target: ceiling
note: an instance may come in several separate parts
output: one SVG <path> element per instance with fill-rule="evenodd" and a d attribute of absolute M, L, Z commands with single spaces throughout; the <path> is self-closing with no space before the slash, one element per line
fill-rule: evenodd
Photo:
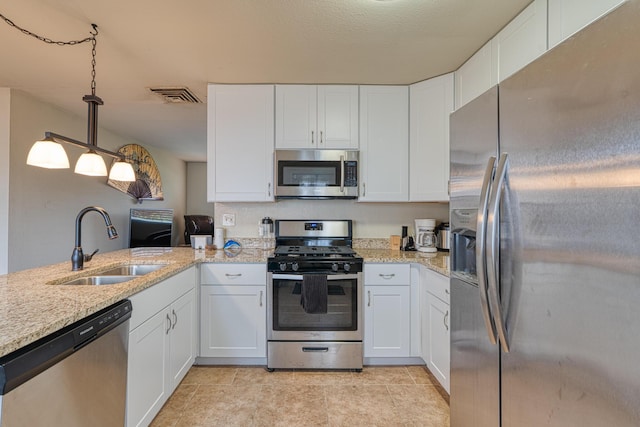
<path fill-rule="evenodd" d="M 105 102 L 99 113 L 100 126 L 121 135 L 136 139 L 142 144 L 168 149 L 185 161 L 206 161 L 206 83 L 322 83 L 409 84 L 455 70 L 528 4 L 530 0 L 137 0 L 21 0 L 0 3 L 0 12 L 19 26 L 54 40 L 73 40 L 88 37 L 92 23 L 98 24 L 96 79 L 96 92 Z M 0 86 L 18 89 L 80 116 L 86 116 L 87 107 L 81 96 L 90 93 L 91 65 L 91 45 L 61 46 L 47 44 L 25 35 L 0 20 Z M 168 103 L 150 91 L 149 87 L 171 87 L 188 86 L 203 104 Z M 64 134 L 64 129 L 51 130 Z"/>

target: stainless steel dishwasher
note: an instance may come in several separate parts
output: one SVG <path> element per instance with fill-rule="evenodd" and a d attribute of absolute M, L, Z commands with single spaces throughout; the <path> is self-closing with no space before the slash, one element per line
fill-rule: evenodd
<path fill-rule="evenodd" d="M 83 426 L 123 426 L 125 417 L 128 337 L 128 326 L 132 308 L 130 300 L 124 300 L 79 321 L 12 353 L 0 358 L 0 425 L 4 427 L 43 426 Z"/>

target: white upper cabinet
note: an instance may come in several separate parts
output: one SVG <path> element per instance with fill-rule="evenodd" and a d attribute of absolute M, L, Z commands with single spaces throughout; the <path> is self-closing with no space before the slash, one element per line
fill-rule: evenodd
<path fill-rule="evenodd" d="M 455 108 L 458 109 L 484 92 L 499 82 L 495 78 L 496 72 L 492 71 L 494 68 L 491 55 L 491 41 L 489 41 L 460 67 L 455 73 Z"/>
<path fill-rule="evenodd" d="M 408 201 L 408 164 L 409 91 L 407 86 L 360 86 L 360 156 L 359 160 L 360 176 L 360 195 L 358 200 L 368 202 Z"/>
<path fill-rule="evenodd" d="M 418 202 L 448 201 L 449 159 L 449 115 L 453 111 L 454 85 L 453 73 L 445 75 L 424 81 L 410 86 L 410 122 L 409 169 L 410 173 L 409 186 L 409 201 Z"/>
<path fill-rule="evenodd" d="M 502 81 L 546 52 L 547 48 L 547 0 L 535 0 L 526 8 L 491 40 L 492 58 L 496 75 L 492 80 Z"/>
<path fill-rule="evenodd" d="M 352 85 L 276 85 L 276 149 L 296 149 L 300 148 L 317 149 L 358 149 L 358 86 Z"/>
<path fill-rule="evenodd" d="M 587 25 L 596 20 L 616 7 L 625 2 L 625 0 L 548 0 L 549 16 L 549 25 L 548 32 L 549 48 L 552 48 Z"/>
<path fill-rule="evenodd" d="M 208 90 L 207 175 L 207 198 L 209 202 L 224 201 L 259 202 L 273 201 L 273 160 L 274 138 L 274 85 L 209 85 Z"/>

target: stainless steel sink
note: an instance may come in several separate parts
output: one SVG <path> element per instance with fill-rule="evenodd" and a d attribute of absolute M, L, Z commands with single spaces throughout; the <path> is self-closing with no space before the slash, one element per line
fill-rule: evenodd
<path fill-rule="evenodd" d="M 100 273 L 100 275 L 109 276 L 139 276 L 147 274 L 159 270 L 167 265 L 161 264 L 133 264 L 131 265 L 124 265 L 116 267 L 110 269 Z"/>
<path fill-rule="evenodd" d="M 122 283 L 136 278 L 138 276 L 130 275 L 96 275 L 92 276 L 82 277 L 65 282 L 60 285 L 108 285 Z"/>

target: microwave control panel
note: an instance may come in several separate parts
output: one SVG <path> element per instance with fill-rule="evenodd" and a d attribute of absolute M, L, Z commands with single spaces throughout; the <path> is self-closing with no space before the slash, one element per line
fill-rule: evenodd
<path fill-rule="evenodd" d="M 344 180 L 344 187 L 358 187 L 358 182 L 357 175 L 358 177 L 357 168 L 357 161 L 344 161 L 344 169 L 345 173 Z"/>

